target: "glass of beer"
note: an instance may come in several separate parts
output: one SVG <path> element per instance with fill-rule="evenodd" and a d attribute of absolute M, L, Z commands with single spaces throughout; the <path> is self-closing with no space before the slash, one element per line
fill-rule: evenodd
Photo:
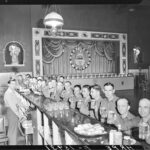
<path fill-rule="evenodd" d="M 107 122 L 108 124 L 112 124 L 114 122 L 115 118 L 115 112 L 111 110 L 109 112 L 108 110 Z"/>
<path fill-rule="evenodd" d="M 100 107 L 100 109 L 101 121 L 102 122 L 104 123 L 106 118 L 107 118 L 107 109 L 104 107 Z"/>
<path fill-rule="evenodd" d="M 77 103 L 77 108 L 80 108 L 82 103 L 82 100 L 78 100 Z"/>
<path fill-rule="evenodd" d="M 96 103 L 96 101 L 95 100 L 91 100 L 91 109 L 95 109 Z"/>
<path fill-rule="evenodd" d="M 149 134 L 150 133 L 149 129 L 150 131 L 149 126 L 148 124 L 144 122 L 140 122 L 139 127 L 139 138 L 145 140 L 143 139 L 147 139 L 146 138 Z"/>

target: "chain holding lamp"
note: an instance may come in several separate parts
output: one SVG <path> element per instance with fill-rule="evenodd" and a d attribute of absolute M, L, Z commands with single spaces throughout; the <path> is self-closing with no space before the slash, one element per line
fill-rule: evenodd
<path fill-rule="evenodd" d="M 45 26 L 45 28 L 47 28 L 53 36 L 55 36 L 57 32 L 61 30 L 63 25 L 64 25 L 64 21 L 62 16 L 58 13 L 57 14 L 56 6 L 54 6 L 54 11 L 53 9 L 50 13 L 50 8 L 48 5 L 48 8 L 46 12 L 46 17 L 45 15 L 44 20 L 43 22 Z"/>

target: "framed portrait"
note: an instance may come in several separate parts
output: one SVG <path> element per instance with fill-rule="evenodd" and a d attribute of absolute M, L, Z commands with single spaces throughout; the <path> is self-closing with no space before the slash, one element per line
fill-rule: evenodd
<path fill-rule="evenodd" d="M 23 47 L 19 42 L 15 41 L 10 41 L 12 42 L 7 43 L 4 49 L 4 66 L 24 66 L 24 51 Z"/>

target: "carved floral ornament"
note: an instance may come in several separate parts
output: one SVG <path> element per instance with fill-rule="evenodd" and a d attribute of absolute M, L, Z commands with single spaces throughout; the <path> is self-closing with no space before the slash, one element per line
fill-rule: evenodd
<path fill-rule="evenodd" d="M 80 71 L 84 70 L 90 65 L 91 61 L 91 55 L 89 51 L 88 50 L 84 48 L 79 45 L 80 46 L 75 47 L 71 52 L 70 57 L 70 63 L 72 67 L 76 70 L 80 70 Z"/>

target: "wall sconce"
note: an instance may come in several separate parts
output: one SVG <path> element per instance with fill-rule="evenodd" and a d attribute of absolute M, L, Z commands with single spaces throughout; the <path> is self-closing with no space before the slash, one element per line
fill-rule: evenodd
<path fill-rule="evenodd" d="M 138 58 L 141 51 L 140 47 L 136 46 L 133 48 L 133 53 L 134 63 L 137 64 L 139 60 Z"/>
<path fill-rule="evenodd" d="M 58 31 L 61 30 L 63 25 L 64 25 L 64 21 L 62 16 L 58 13 L 57 14 L 56 4 L 55 6 L 51 6 L 52 7 L 50 11 L 50 7 L 49 5 L 46 12 L 47 15 L 44 17 L 44 21 L 43 22 L 46 28 L 50 30 L 51 34 L 55 36 Z"/>

